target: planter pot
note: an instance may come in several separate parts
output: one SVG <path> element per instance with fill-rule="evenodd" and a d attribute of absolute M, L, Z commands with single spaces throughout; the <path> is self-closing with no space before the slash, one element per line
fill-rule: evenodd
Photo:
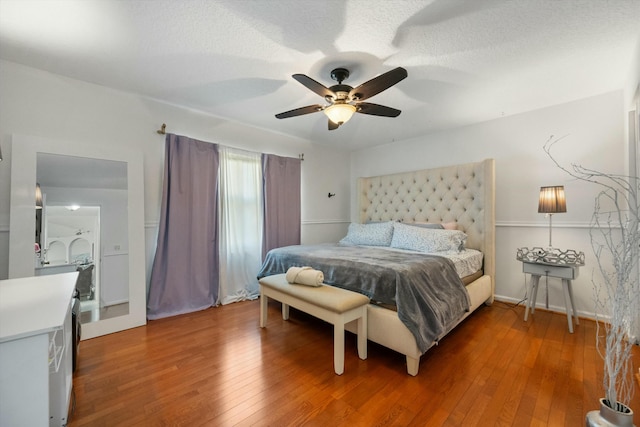
<path fill-rule="evenodd" d="M 618 410 L 613 409 L 606 404 L 604 399 L 600 399 L 600 411 L 591 411 L 587 413 L 586 420 L 586 427 L 610 427 L 614 426 L 619 427 L 634 427 L 633 420 L 633 412 L 630 408 L 623 404 L 617 403 Z"/>

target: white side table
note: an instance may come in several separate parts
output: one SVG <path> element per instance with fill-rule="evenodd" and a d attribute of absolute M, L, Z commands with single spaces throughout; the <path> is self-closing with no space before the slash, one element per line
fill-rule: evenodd
<path fill-rule="evenodd" d="M 540 277 L 544 276 L 561 279 L 567 316 L 568 326 L 570 334 L 574 332 L 573 328 L 572 315 L 575 319 L 575 322 L 578 326 L 579 322 L 575 307 L 572 289 L 572 280 L 578 277 L 579 269 L 579 265 L 556 265 L 534 262 L 522 261 L 523 265 L 523 272 L 531 275 L 529 286 L 529 300 L 527 304 L 524 317 L 525 322 L 528 318 L 529 310 L 533 314 L 535 310 L 535 304 Z"/>

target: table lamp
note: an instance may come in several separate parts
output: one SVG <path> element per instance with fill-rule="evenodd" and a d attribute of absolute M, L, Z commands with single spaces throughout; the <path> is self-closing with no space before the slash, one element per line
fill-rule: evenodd
<path fill-rule="evenodd" d="M 544 213 L 549 215 L 549 248 L 552 248 L 552 215 L 556 213 L 566 213 L 566 203 L 564 190 L 564 186 L 547 186 L 545 187 L 541 187 L 540 191 L 539 200 L 538 213 Z"/>

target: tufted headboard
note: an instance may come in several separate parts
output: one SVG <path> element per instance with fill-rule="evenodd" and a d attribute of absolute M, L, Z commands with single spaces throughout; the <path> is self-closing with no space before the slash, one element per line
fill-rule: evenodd
<path fill-rule="evenodd" d="M 468 234 L 466 247 L 481 250 L 484 254 L 484 274 L 490 276 L 494 284 L 495 272 L 495 161 L 491 158 L 484 161 L 374 177 L 359 178 L 357 182 L 357 191 L 359 219 L 361 223 L 376 221 L 428 222 L 435 223 L 456 221 L 458 229 Z"/>

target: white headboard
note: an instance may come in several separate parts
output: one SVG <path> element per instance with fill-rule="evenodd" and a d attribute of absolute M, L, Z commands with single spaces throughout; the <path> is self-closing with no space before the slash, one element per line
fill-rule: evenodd
<path fill-rule="evenodd" d="M 377 221 L 429 222 L 436 223 L 456 221 L 458 229 L 468 234 L 466 247 L 481 250 L 484 254 L 484 273 L 490 275 L 493 283 L 495 276 L 495 162 L 492 158 L 484 161 L 374 177 L 359 178 L 357 182 L 357 192 L 359 219 L 361 223 Z"/>

